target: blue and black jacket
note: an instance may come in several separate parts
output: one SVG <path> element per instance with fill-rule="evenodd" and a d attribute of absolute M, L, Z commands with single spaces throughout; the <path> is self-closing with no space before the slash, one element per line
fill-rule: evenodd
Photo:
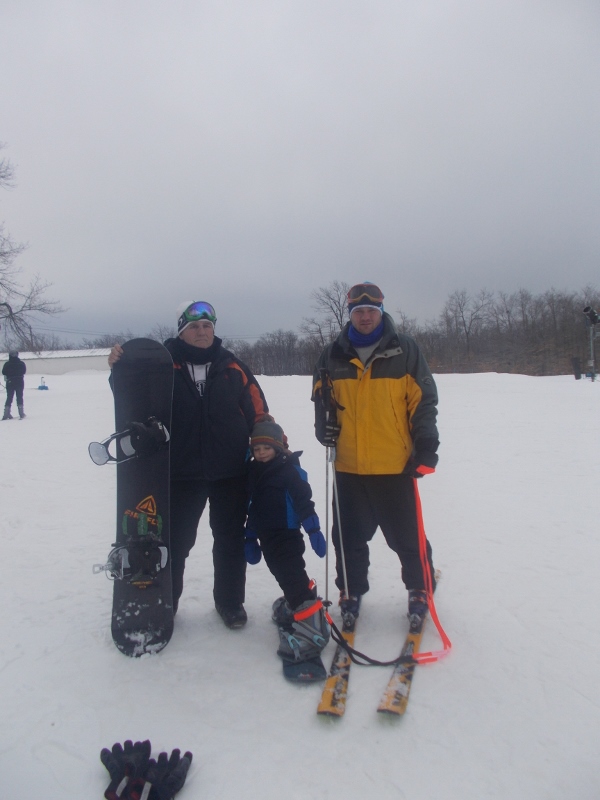
<path fill-rule="evenodd" d="M 249 502 L 247 528 L 258 533 L 262 531 L 281 529 L 299 529 L 302 522 L 315 514 L 315 508 L 306 472 L 300 467 L 299 458 L 303 451 L 291 453 L 287 452 L 278 454 L 273 460 L 265 463 L 251 461 L 249 476 Z"/>

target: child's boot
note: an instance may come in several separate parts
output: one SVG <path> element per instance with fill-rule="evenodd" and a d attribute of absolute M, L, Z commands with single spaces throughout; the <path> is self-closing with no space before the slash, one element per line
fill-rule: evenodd
<path fill-rule="evenodd" d="M 292 617 L 287 624 L 279 624 L 280 645 L 277 654 L 286 662 L 301 662 L 317 658 L 330 639 L 330 627 L 327 621 L 321 599 L 317 598 L 312 600 L 307 600 L 295 609 Z"/>

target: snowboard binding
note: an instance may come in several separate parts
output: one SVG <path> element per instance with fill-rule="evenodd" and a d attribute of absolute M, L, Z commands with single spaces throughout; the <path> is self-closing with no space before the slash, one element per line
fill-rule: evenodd
<path fill-rule="evenodd" d="M 102 465 L 109 463 L 123 463 L 134 458 L 151 456 L 159 451 L 162 445 L 166 444 L 170 438 L 169 432 L 162 422 L 155 417 L 149 417 L 146 423 L 134 422 L 127 423 L 125 430 L 114 433 L 101 442 L 93 442 L 89 444 L 88 449 L 90 457 L 95 464 Z M 115 441 L 116 454 L 114 456 L 110 451 L 110 446 Z"/>
<path fill-rule="evenodd" d="M 110 552 L 106 564 L 93 564 L 93 574 L 104 572 L 109 580 L 125 580 L 139 588 L 145 588 L 153 584 L 161 569 L 166 567 L 168 560 L 168 548 L 154 540 L 140 541 L 126 545 L 114 547 Z"/>

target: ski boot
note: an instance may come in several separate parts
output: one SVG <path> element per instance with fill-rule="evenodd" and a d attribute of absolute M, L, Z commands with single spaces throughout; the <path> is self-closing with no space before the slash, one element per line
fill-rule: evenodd
<path fill-rule="evenodd" d="M 4 410 L 4 414 L 2 418 L 3 421 L 8 420 L 13 418 L 10 412 L 10 408 L 5 406 Z"/>
<path fill-rule="evenodd" d="M 423 589 L 413 589 L 408 591 L 408 617 L 411 628 L 418 626 L 423 622 L 428 612 L 428 603 L 427 592 Z"/>
<path fill-rule="evenodd" d="M 280 643 L 277 653 L 283 661 L 284 676 L 290 680 L 300 682 L 323 680 L 328 676 L 320 655 L 330 638 L 330 627 L 327 621 L 321 598 L 317 597 L 306 601 L 292 611 L 287 603 L 274 603 L 273 618 L 278 624 Z"/>
<path fill-rule="evenodd" d="M 347 597 L 343 589 L 340 593 L 339 606 L 340 604 L 343 626 L 344 630 L 352 630 L 359 615 L 360 607 L 362 596 L 360 595 L 351 595 Z"/>
<path fill-rule="evenodd" d="M 23 406 L 21 405 L 22 406 L 18 406 L 18 410 L 19 416 L 20 419 L 24 419 L 26 417 Z"/>

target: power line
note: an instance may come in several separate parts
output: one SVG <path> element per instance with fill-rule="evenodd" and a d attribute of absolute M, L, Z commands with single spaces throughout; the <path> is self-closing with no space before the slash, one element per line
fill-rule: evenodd
<path fill-rule="evenodd" d="M 91 331 L 78 329 L 56 328 L 52 328 L 39 326 L 35 326 L 35 330 L 46 332 L 57 333 L 76 334 L 90 336 L 117 336 L 118 334 L 114 331 Z M 219 333 L 220 338 L 232 340 L 252 340 L 261 338 L 266 333 L 256 334 L 232 334 L 234 335 L 223 334 Z M 132 336 L 143 336 L 144 334 L 132 332 Z"/>

